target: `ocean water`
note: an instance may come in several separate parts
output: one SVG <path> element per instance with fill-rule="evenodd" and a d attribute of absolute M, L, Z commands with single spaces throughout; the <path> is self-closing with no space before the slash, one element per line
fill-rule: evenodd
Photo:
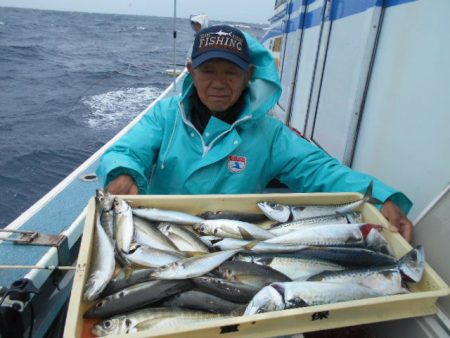
<path fill-rule="evenodd" d="M 173 18 L 49 11 L 0 7 L 0 227 L 6 226 L 62 180 L 112 137 L 155 99 L 174 80 L 165 72 L 173 64 Z M 183 65 L 194 36 L 187 19 L 178 18 L 176 22 L 176 63 Z M 264 33 L 264 26 L 244 23 L 230 23 L 260 38 Z M 212 20 L 211 24 L 224 23 Z"/>

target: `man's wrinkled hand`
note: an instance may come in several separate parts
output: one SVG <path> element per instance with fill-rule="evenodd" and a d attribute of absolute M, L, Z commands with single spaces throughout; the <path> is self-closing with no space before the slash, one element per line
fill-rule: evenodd
<path fill-rule="evenodd" d="M 135 182 L 131 176 L 129 175 L 120 175 L 114 180 L 109 184 L 107 188 L 110 193 L 116 195 L 134 195 L 139 194 L 139 190 Z"/>
<path fill-rule="evenodd" d="M 406 216 L 403 212 L 394 202 L 390 201 L 386 201 L 383 205 L 381 212 L 384 215 L 391 225 L 390 229 L 391 231 L 400 233 L 408 242 L 411 242 L 413 237 L 413 224 Z"/>

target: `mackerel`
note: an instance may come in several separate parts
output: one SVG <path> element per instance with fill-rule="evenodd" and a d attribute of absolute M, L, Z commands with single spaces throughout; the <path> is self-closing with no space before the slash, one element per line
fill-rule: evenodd
<path fill-rule="evenodd" d="M 220 314 L 241 315 L 245 309 L 245 306 L 241 304 L 232 302 L 205 292 L 194 290 L 189 290 L 170 297 L 162 302 L 162 306 L 167 307 L 185 308 L 194 310 L 198 310 Z"/>
<path fill-rule="evenodd" d="M 238 249 L 228 250 L 211 253 L 200 256 L 191 257 L 167 265 L 156 269 L 150 273 L 151 278 L 158 279 L 183 279 L 201 276 L 211 271 L 243 249 L 238 247 Z"/>
<path fill-rule="evenodd" d="M 340 271 L 346 269 L 343 266 L 323 260 L 310 258 L 303 258 L 293 254 L 247 254 L 241 253 L 232 258 L 235 260 L 252 263 L 264 266 L 267 266 L 282 273 L 293 280 L 305 280 L 324 271 Z"/>
<path fill-rule="evenodd" d="M 168 251 L 172 251 L 177 252 L 178 250 L 174 244 L 161 232 L 155 224 L 150 221 L 134 215 L 133 219 L 135 228 L 135 241 L 140 244 L 157 249 Z"/>
<path fill-rule="evenodd" d="M 155 303 L 164 298 L 189 289 L 193 286 L 188 280 L 181 280 L 177 281 L 171 280 L 153 280 L 146 282 L 137 284 L 105 297 L 95 302 L 93 306 L 84 314 L 84 318 L 104 318 L 140 308 Z"/>
<path fill-rule="evenodd" d="M 152 221 L 167 222 L 171 222 L 179 224 L 194 224 L 203 221 L 203 219 L 197 216 L 182 212 L 173 210 L 168 210 L 153 208 L 135 208 L 131 211 L 136 215 L 149 220 Z"/>
<path fill-rule="evenodd" d="M 112 335 L 122 335 L 142 332 L 147 330 L 168 329 L 175 329 L 180 327 L 223 318 L 227 318 L 228 316 L 184 309 L 160 308 L 147 308 L 119 315 L 107 319 L 98 324 L 94 325 L 92 332 L 93 336 L 102 337 Z"/>
<path fill-rule="evenodd" d="M 253 263 L 233 260 L 235 261 L 224 262 L 217 269 L 218 273 L 225 279 L 242 283 L 256 287 L 261 288 L 273 282 L 282 282 L 291 281 L 291 279 L 284 274 L 268 266 L 255 264 Z"/>
<path fill-rule="evenodd" d="M 115 197 L 114 200 L 114 204 L 115 232 L 116 247 L 120 253 L 128 253 L 131 247 L 134 235 L 134 228 L 133 217 L 132 213 L 131 208 L 127 202 L 121 198 Z"/>
<path fill-rule="evenodd" d="M 193 226 L 196 231 L 203 235 L 212 235 L 222 237 L 241 239 L 257 239 L 262 240 L 271 238 L 275 236 L 270 231 L 263 229 L 255 224 L 233 220 L 223 219 L 217 219 L 215 220 L 206 220 L 202 222 L 198 223 Z M 244 238 L 246 233 L 249 238 Z"/>
<path fill-rule="evenodd" d="M 354 283 L 339 283 L 325 282 L 303 281 L 293 281 L 295 282 L 273 283 L 265 287 L 259 292 L 255 296 L 249 304 L 244 314 L 249 315 L 265 312 L 309 306 L 313 306 L 325 304 L 369 298 L 383 296 L 384 294 L 370 288 Z"/>
<path fill-rule="evenodd" d="M 334 246 L 353 246 L 357 245 L 364 246 L 367 234 L 373 229 L 382 229 L 382 225 L 368 224 L 339 224 L 335 225 L 321 225 L 298 230 L 264 241 L 266 243 L 273 243 L 291 245 L 297 244 L 301 245 Z"/>
<path fill-rule="evenodd" d="M 187 229 L 183 226 L 172 223 L 163 222 L 158 225 L 158 229 L 176 246 L 178 250 L 182 251 L 208 253 L 209 251 L 208 247 L 203 243 L 195 233 Z"/>
<path fill-rule="evenodd" d="M 366 194 L 359 200 L 350 203 L 327 205 L 285 205 L 275 202 L 268 201 L 256 203 L 257 205 L 266 216 L 271 219 L 278 222 L 284 223 L 290 220 L 294 221 L 316 217 L 339 215 L 343 215 L 355 211 L 365 203 L 368 202 L 375 204 L 381 204 L 381 202 L 375 198 L 372 197 L 373 182 L 370 182 Z"/>
<path fill-rule="evenodd" d="M 201 290 L 212 294 L 217 295 L 222 298 L 227 299 L 234 302 L 242 303 L 246 303 L 250 301 L 253 297 L 261 288 L 250 285 L 238 282 L 230 281 L 225 279 L 214 277 L 204 276 L 192 278 L 192 282 Z"/>
<path fill-rule="evenodd" d="M 131 262 L 138 265 L 146 267 L 158 267 L 186 258 L 184 254 L 178 252 L 170 251 L 166 251 L 152 248 L 144 246 L 139 246 L 128 254 L 125 254 L 125 257 Z"/>
<path fill-rule="evenodd" d="M 93 251 L 93 256 L 89 274 L 86 283 L 83 297 L 85 301 L 91 301 L 95 300 L 107 285 L 112 277 L 115 269 L 114 248 L 113 244 L 100 223 L 100 215 L 102 211 L 99 200 L 96 198 L 96 214 Z"/>

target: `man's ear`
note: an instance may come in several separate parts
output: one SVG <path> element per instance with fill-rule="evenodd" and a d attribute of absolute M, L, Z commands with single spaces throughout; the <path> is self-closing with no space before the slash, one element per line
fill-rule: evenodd
<path fill-rule="evenodd" d="M 193 71 L 193 68 L 192 63 L 193 62 L 189 61 L 186 66 L 190 74 L 192 75 Z"/>

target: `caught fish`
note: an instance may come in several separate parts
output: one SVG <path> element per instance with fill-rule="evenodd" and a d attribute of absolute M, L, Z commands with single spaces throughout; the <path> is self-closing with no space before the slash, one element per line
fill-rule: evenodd
<path fill-rule="evenodd" d="M 395 257 L 365 248 L 353 247 L 306 247 L 300 251 L 292 253 L 297 257 L 307 259 L 318 259 L 323 260 L 350 268 L 381 266 L 391 265 L 396 263 Z"/>
<path fill-rule="evenodd" d="M 222 318 L 226 318 L 229 316 L 198 311 L 183 309 L 165 308 L 157 307 L 155 308 L 147 308 L 115 316 L 107 319 L 96 325 L 92 328 L 92 334 L 97 337 L 103 337 L 113 335 L 122 335 L 142 332 L 142 331 L 162 329 L 174 329 L 182 326 L 215 320 Z"/>
<path fill-rule="evenodd" d="M 313 306 L 369 298 L 383 296 L 383 294 L 370 288 L 354 283 L 339 283 L 325 282 L 303 281 L 293 281 L 295 282 L 273 283 L 265 287 L 258 292 L 246 308 L 245 315 L 249 315 L 272 311 L 309 306 Z"/>
<path fill-rule="evenodd" d="M 221 314 L 242 315 L 245 309 L 245 305 L 240 304 L 229 301 L 211 294 L 195 290 L 191 290 L 174 295 L 162 302 L 162 306 L 167 307 L 185 308 Z"/>
<path fill-rule="evenodd" d="M 131 262 L 138 265 L 146 267 L 158 267 L 175 262 L 182 259 L 187 257 L 183 254 L 178 252 L 170 251 L 166 251 L 152 248 L 144 246 L 139 246 L 135 249 L 129 252 L 129 254 L 125 254 L 125 257 Z"/>
<path fill-rule="evenodd" d="M 128 253 L 131 247 L 134 235 L 134 227 L 132 211 L 130 206 L 125 200 L 115 197 L 114 202 L 114 206 L 115 230 L 115 234 L 116 246 L 119 252 Z"/>
<path fill-rule="evenodd" d="M 225 279 L 214 277 L 204 276 L 192 278 L 192 282 L 196 285 L 195 286 L 201 290 L 231 301 L 241 303 L 246 303 L 250 301 L 253 297 L 261 288 L 257 287 L 238 282 L 230 281 Z"/>
<path fill-rule="evenodd" d="M 292 231 L 301 229 L 307 226 L 321 225 L 338 224 L 348 224 L 361 223 L 362 219 L 361 214 L 356 212 L 352 212 L 347 214 L 339 214 L 306 218 L 301 220 L 295 221 L 279 224 L 271 228 L 270 232 L 278 236 Z"/>
<path fill-rule="evenodd" d="M 365 203 L 368 202 L 375 204 L 381 204 L 380 201 L 372 197 L 373 183 L 371 181 L 365 195 L 359 200 L 349 203 L 329 205 L 285 205 L 275 202 L 260 202 L 256 204 L 266 216 L 270 219 L 281 223 L 285 223 L 289 220 L 295 221 L 315 217 L 319 217 L 335 215 L 343 215 L 355 211 Z"/>
<path fill-rule="evenodd" d="M 114 240 L 114 212 L 113 210 L 114 196 L 110 194 L 107 190 L 103 190 L 97 189 L 96 192 L 96 201 L 98 201 L 97 207 L 101 208 L 100 222 L 106 233 L 113 243 Z"/>
<path fill-rule="evenodd" d="M 241 248 L 216 252 L 188 258 L 178 261 L 156 269 L 149 275 L 155 279 L 183 279 L 201 276 L 211 271 L 243 249 Z M 246 247 L 251 247 L 252 243 Z"/>
<path fill-rule="evenodd" d="M 262 222 L 267 221 L 267 217 L 263 214 L 257 213 L 242 212 L 223 210 L 218 211 L 208 211 L 203 213 L 198 216 L 206 220 L 225 219 L 235 220 L 244 222 L 253 223 L 258 223 Z"/>
<path fill-rule="evenodd" d="M 289 252 L 298 251 L 303 249 L 307 247 L 307 246 L 299 244 L 291 245 L 271 243 L 267 243 L 263 241 L 261 242 L 257 242 L 249 249 L 242 249 L 243 252 L 249 251 L 257 253 L 258 252 Z M 223 250 L 230 250 L 235 249 L 249 245 L 251 241 L 242 240 L 231 238 L 225 238 L 212 244 L 213 249 Z"/>
<path fill-rule="evenodd" d="M 425 267 L 424 252 L 422 246 L 418 246 L 411 250 L 401 258 L 394 264 L 378 267 L 374 267 L 363 269 L 358 269 L 339 271 L 326 271 L 311 277 L 309 280 L 314 281 L 336 282 L 345 283 L 357 283 L 378 291 L 386 295 L 390 295 L 409 292 L 403 286 L 405 282 L 413 282 L 417 283 L 421 280 Z"/>
<path fill-rule="evenodd" d="M 180 224 L 186 224 L 188 225 L 198 223 L 203 221 L 203 219 L 197 216 L 182 212 L 173 210 L 166 210 L 154 208 L 135 208 L 132 210 L 133 214 L 151 221 L 170 222 Z"/>
<path fill-rule="evenodd" d="M 102 209 L 97 199 L 95 229 L 94 235 L 93 256 L 89 274 L 85 285 L 84 298 L 85 301 L 91 301 L 95 300 L 107 285 L 112 277 L 115 269 L 114 247 L 110 239 L 103 228 L 100 224 L 100 216 Z"/>
<path fill-rule="evenodd" d="M 104 298 L 105 297 L 112 294 L 129 287 L 133 285 L 149 281 L 151 279 L 149 278 L 150 272 L 154 270 L 151 268 L 146 268 L 144 269 L 140 269 L 132 270 L 131 274 L 127 274 L 127 271 L 123 270 L 111 279 L 101 294 L 100 297 Z"/>
<path fill-rule="evenodd" d="M 202 242 L 196 234 L 182 226 L 176 224 L 163 222 L 158 225 L 158 229 L 176 246 L 178 250 L 182 251 L 191 252 L 197 252 L 208 253 L 209 251 L 208 247 Z"/>
<path fill-rule="evenodd" d="M 84 318 L 105 318 L 136 309 L 155 303 L 164 298 L 189 289 L 193 286 L 189 280 L 153 280 L 147 282 L 136 284 L 99 300 L 84 313 Z"/>
<path fill-rule="evenodd" d="M 271 201 L 265 201 L 263 202 L 258 202 L 257 205 L 267 218 L 273 221 L 284 223 L 290 219 L 291 215 L 291 208 L 290 206 Z"/>
<path fill-rule="evenodd" d="M 272 233 L 254 224 L 234 220 L 220 219 L 215 220 L 207 220 L 193 225 L 194 230 L 203 235 L 212 235 L 222 237 L 241 239 L 257 239 L 261 240 L 268 239 L 274 237 Z M 249 238 L 244 238 L 246 234 Z"/>
<path fill-rule="evenodd" d="M 261 288 L 273 282 L 282 282 L 291 281 L 291 279 L 282 273 L 267 266 L 254 264 L 254 263 L 239 261 L 228 261 L 220 265 L 217 269 L 222 278 L 232 281 L 235 281 L 256 287 Z"/>
<path fill-rule="evenodd" d="M 168 251 L 172 251 L 177 252 L 178 250 L 174 244 L 163 234 L 161 232 L 155 224 L 147 220 L 137 216 L 134 216 L 133 218 L 135 229 L 135 241 L 140 244 L 157 249 Z"/>
<path fill-rule="evenodd" d="M 263 241 L 266 243 L 273 243 L 291 245 L 298 244 L 302 245 L 329 246 L 347 246 L 364 245 L 366 244 L 365 239 L 370 231 L 373 229 L 382 229 L 382 225 L 368 224 L 339 224 L 335 225 L 321 225 L 298 230 Z"/>
<path fill-rule="evenodd" d="M 277 254 L 273 253 L 259 254 L 251 254 L 239 253 L 232 259 L 240 261 L 247 262 L 269 267 L 282 273 L 293 280 L 305 280 L 322 272 L 327 271 L 340 271 L 346 269 L 343 266 L 323 260 L 311 258 L 303 258 L 293 254 Z"/>

